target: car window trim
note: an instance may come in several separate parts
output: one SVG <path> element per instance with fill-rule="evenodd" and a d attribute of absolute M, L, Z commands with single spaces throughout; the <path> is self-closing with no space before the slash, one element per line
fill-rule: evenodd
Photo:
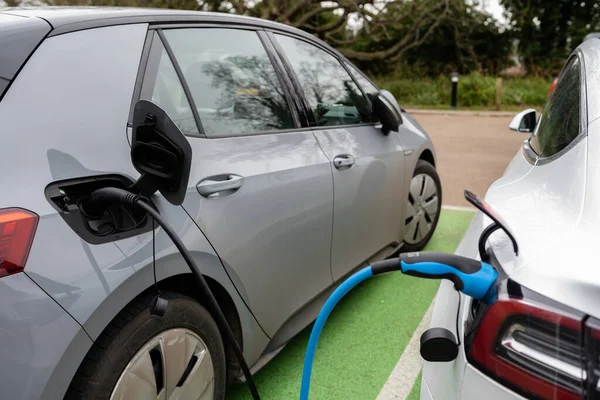
<path fill-rule="evenodd" d="M 181 83 L 189 104 L 191 108 L 192 114 L 196 123 L 198 131 L 197 135 L 203 137 L 207 137 L 203 128 L 196 105 L 186 80 L 179 64 L 167 39 L 162 30 L 157 30 L 158 36 L 162 42 L 166 52 L 169 57 L 172 64 Z"/>
<path fill-rule="evenodd" d="M 269 30 L 265 30 L 268 37 L 276 52 L 278 57 L 283 65 L 287 75 L 291 82 L 293 92 L 295 93 L 295 97 L 299 104 L 299 109 L 303 111 L 301 117 L 304 122 L 305 127 L 312 127 L 317 126 L 316 120 L 314 116 L 295 72 L 288 58 L 280 44 L 275 37 L 275 33 L 279 34 L 282 32 L 276 32 Z"/>
<path fill-rule="evenodd" d="M 354 75 L 349 68 L 345 60 L 339 59 L 339 61 L 342 66 L 346 71 L 352 80 L 354 82 L 361 92 L 364 99 L 365 100 L 369 110 L 371 119 L 376 118 L 373 114 L 373 110 L 372 103 L 370 99 L 367 95 L 365 91 L 359 83 Z M 354 69 L 358 70 L 355 66 Z"/>
<path fill-rule="evenodd" d="M 372 112 L 371 104 L 360 85 L 356 81 L 356 80 L 344 64 L 346 60 L 342 59 L 339 55 L 331 51 L 317 42 L 308 39 L 301 36 L 275 30 L 265 29 L 268 33 L 272 41 L 287 69 L 297 90 L 303 101 L 310 123 L 310 128 L 324 128 L 317 125 L 316 118 L 303 90 L 302 89 L 297 76 L 286 54 L 275 36 L 277 34 L 306 42 L 307 44 L 312 45 L 324 51 L 336 59 L 341 66 L 346 72 L 359 89 L 362 95 L 367 101 L 371 114 Z M 374 125 L 378 122 L 366 122 L 358 124 L 353 124 L 335 125 L 331 127 L 342 127 L 366 125 Z"/>
<path fill-rule="evenodd" d="M 155 33 L 154 31 L 148 30 L 146 36 L 138 68 L 138 72 L 136 76 L 130 109 L 128 117 L 127 127 L 131 127 L 134 125 L 132 124 L 135 105 L 141 97 L 141 91 L 145 76 L 151 47 L 154 39 Z"/>
<path fill-rule="evenodd" d="M 256 31 L 260 31 L 264 29 L 259 26 L 255 26 L 248 24 L 208 22 L 186 22 L 166 23 L 162 22 L 164 23 L 159 23 L 150 25 L 148 29 L 155 30 L 164 30 L 179 29 L 200 29 L 207 28 L 230 29 L 245 30 Z"/>
<path fill-rule="evenodd" d="M 219 134 L 207 136 L 205 133 L 183 132 L 185 136 L 210 139 L 215 138 L 228 138 L 293 132 L 301 130 L 305 130 L 308 125 L 303 126 L 298 110 L 295 110 L 296 101 L 290 87 L 289 78 L 282 69 L 282 63 L 274 48 L 270 48 L 271 42 L 266 36 L 266 33 L 262 27 L 251 26 L 247 25 L 206 23 L 200 22 L 201 23 L 167 24 L 153 25 L 149 26 L 149 37 L 158 36 L 167 52 L 165 43 L 167 40 L 163 32 L 164 39 L 161 39 L 162 26 L 165 29 L 184 29 L 188 28 L 199 29 L 208 28 L 231 29 L 254 31 L 257 35 L 267 54 L 276 74 L 286 96 L 286 101 L 290 110 L 295 128 L 264 131 L 247 132 L 232 134 Z M 135 86 L 139 86 L 139 90 L 134 89 L 134 94 L 128 123 L 128 127 L 132 126 L 133 109 L 136 103 L 141 98 L 143 85 L 147 78 L 146 72 L 149 68 L 149 64 L 153 62 L 150 58 L 151 42 L 148 46 L 147 53 L 142 55 L 143 70 L 143 74 L 138 74 Z M 189 95 L 183 88 L 185 93 L 193 113 L 195 109 L 195 103 L 190 101 L 191 91 Z M 175 67 L 172 56 L 170 59 L 176 71 L 179 66 Z M 177 75 L 181 83 L 181 76 Z M 203 129 L 198 128 L 199 131 L 203 132 Z M 200 127 L 202 126 L 200 118 Z M 267 43 L 264 39 L 268 39 Z M 185 85 L 187 88 L 187 81 Z"/>
<path fill-rule="evenodd" d="M 564 75 L 566 66 L 575 58 L 579 59 L 580 66 L 579 70 L 580 74 L 580 94 L 579 98 L 580 116 L 579 130 L 578 134 L 567 146 L 551 156 L 544 157 L 537 154 L 533 149 L 530 142 L 533 136 L 533 134 L 525 141 L 522 152 L 528 162 L 535 166 L 540 166 L 548 164 L 561 157 L 577 145 L 583 138 L 587 136 L 588 131 L 587 126 L 587 91 L 585 71 L 586 73 L 584 55 L 578 48 L 568 59 L 559 75 L 559 80 Z M 544 110 L 542 109 L 538 123 L 541 119 Z M 554 92 L 549 96 L 554 96 Z"/>
<path fill-rule="evenodd" d="M 301 103 L 299 102 L 293 89 L 293 85 L 287 72 L 273 44 L 264 29 L 260 29 L 256 32 L 262 44 L 273 67 L 279 82 L 282 87 L 288 107 L 292 115 L 294 125 L 293 129 L 305 127 L 301 120 L 303 111 Z M 277 130 L 276 132 L 288 131 L 286 130 Z"/>
<path fill-rule="evenodd" d="M 371 122 L 366 123 L 328 126 L 302 127 L 279 130 L 274 130 L 251 132 L 239 134 L 215 134 L 208 137 L 201 137 L 209 140 L 214 139 L 232 138 L 254 136 L 258 136 L 278 134 L 303 133 L 320 130 L 346 129 L 350 128 L 372 126 L 381 128 L 381 123 Z M 185 134 L 188 136 L 199 138 L 198 135 Z"/>
<path fill-rule="evenodd" d="M 345 57 L 341 57 L 342 61 L 342 63 L 346 66 L 347 70 L 349 65 L 351 67 L 355 70 L 366 80 L 374 86 L 377 90 L 381 90 L 381 88 L 371 79 L 352 63 L 347 59 Z M 351 74 L 353 78 L 355 77 Z"/>

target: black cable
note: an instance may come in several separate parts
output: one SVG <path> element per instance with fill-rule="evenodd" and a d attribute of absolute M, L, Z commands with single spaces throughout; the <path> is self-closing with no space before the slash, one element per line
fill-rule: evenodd
<path fill-rule="evenodd" d="M 153 266 L 153 273 L 155 285 L 155 289 L 156 289 L 158 295 L 162 294 L 161 293 L 159 289 L 158 284 L 156 273 L 156 250 L 155 241 L 156 243 L 155 228 L 156 222 L 154 218 L 152 218 L 152 232 L 153 236 L 152 240 Z"/>
<path fill-rule="evenodd" d="M 111 187 L 107 187 L 96 190 L 90 194 L 90 201 L 103 204 L 117 203 L 137 206 L 147 212 L 164 230 L 171 239 L 188 265 L 202 291 L 207 297 L 209 305 L 209 309 L 215 317 L 217 324 L 225 335 L 226 339 L 232 347 L 235 355 L 239 363 L 248 384 L 253 400 L 261 400 L 248 366 L 234 334 L 204 277 L 191 255 L 179 237 L 158 211 L 154 209 L 150 203 L 143 197 L 119 188 Z"/>
<path fill-rule="evenodd" d="M 459 318 L 461 306 L 461 294 L 457 289 L 458 299 L 458 305 L 456 319 L 456 333 L 458 342 L 458 346 L 462 345 L 461 344 L 461 342 L 459 332 Z"/>
<path fill-rule="evenodd" d="M 209 303 L 209 307 L 216 318 L 218 326 L 222 329 L 227 340 L 231 345 L 245 377 L 254 400 L 261 400 L 259 395 L 248 366 L 244 358 L 243 354 L 225 317 L 216 300 L 197 265 L 182 241 L 160 214 L 148 203 L 138 196 L 133 195 L 135 197 L 133 204 L 145 210 L 164 230 L 171 239 L 187 263 L 203 292 L 205 293 Z"/>

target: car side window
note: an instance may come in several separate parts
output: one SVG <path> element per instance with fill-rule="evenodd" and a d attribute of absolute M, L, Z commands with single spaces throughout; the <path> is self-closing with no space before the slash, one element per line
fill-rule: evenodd
<path fill-rule="evenodd" d="M 190 105 L 174 67 L 160 39 L 157 36 L 153 41 L 149 56 L 148 66 L 143 83 L 140 98 L 151 101 L 161 107 L 169 116 L 183 133 L 198 134 L 199 132 Z"/>
<path fill-rule="evenodd" d="M 552 156 L 567 147 L 580 133 L 580 112 L 581 90 L 581 68 L 579 59 L 575 56 L 568 63 L 553 92 L 543 110 L 536 130 L 530 141 L 530 146 L 539 156 L 546 157 Z"/>
<path fill-rule="evenodd" d="M 216 28 L 165 29 L 164 33 L 171 48 L 188 86 L 205 134 L 209 137 L 224 135 L 236 135 L 294 128 L 293 118 L 281 84 L 256 31 Z"/>
<path fill-rule="evenodd" d="M 284 51 L 290 64 L 296 75 L 319 126 L 329 126 L 367 123 L 372 122 L 368 103 L 359 88 L 348 73 L 336 58 L 327 52 L 304 41 L 287 36 L 276 34 L 277 39 Z"/>
<path fill-rule="evenodd" d="M 352 64 L 346 63 L 345 64 L 347 68 L 360 87 L 368 98 L 371 103 L 374 97 L 379 93 L 379 89 L 369 80 L 355 67 Z"/>

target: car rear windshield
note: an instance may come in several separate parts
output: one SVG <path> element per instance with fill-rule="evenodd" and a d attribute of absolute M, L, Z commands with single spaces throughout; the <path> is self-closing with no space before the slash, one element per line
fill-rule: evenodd
<path fill-rule="evenodd" d="M 44 20 L 37 18 L 30 18 L 12 15 L 8 13 L 0 13 L 0 99 L 2 98 L 6 90 L 16 75 L 23 64 L 36 47 L 43 39 L 51 29 L 50 25 Z"/>

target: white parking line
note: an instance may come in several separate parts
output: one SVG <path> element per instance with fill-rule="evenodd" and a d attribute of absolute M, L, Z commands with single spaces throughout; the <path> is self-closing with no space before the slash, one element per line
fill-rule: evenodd
<path fill-rule="evenodd" d="M 394 368 L 388 379 L 378 395 L 377 400 L 403 400 L 408 396 L 423 365 L 423 361 L 420 355 L 420 338 L 423 332 L 429 328 L 435 297 L 426 313 L 413 334 L 400 359 Z"/>
<path fill-rule="evenodd" d="M 474 212 L 477 210 L 473 207 L 459 206 L 446 205 L 442 205 L 442 209 L 450 210 L 463 211 L 469 211 Z"/>

